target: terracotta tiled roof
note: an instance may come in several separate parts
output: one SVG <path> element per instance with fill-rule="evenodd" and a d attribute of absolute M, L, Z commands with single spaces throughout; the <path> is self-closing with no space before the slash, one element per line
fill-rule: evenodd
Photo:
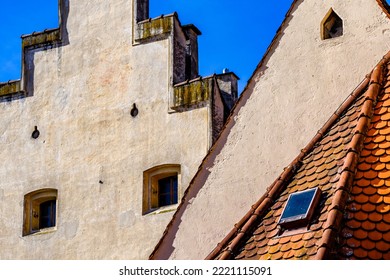
<path fill-rule="evenodd" d="M 262 198 L 254 204 L 247 214 L 207 258 L 212 259 L 367 259 L 390 259 L 390 86 L 390 52 L 381 61 L 372 72 L 350 96 L 335 113 L 309 144 L 270 187 Z M 322 195 L 313 217 L 307 227 L 281 232 L 278 222 L 290 194 L 316 187 L 322 190 Z"/>

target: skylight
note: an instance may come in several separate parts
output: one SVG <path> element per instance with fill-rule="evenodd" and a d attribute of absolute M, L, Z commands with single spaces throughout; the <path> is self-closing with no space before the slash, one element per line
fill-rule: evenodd
<path fill-rule="evenodd" d="M 290 194 L 285 207 L 280 218 L 279 223 L 283 228 L 295 228 L 303 226 L 307 226 L 314 212 L 314 210 L 319 201 L 320 196 L 321 192 L 319 188 L 315 188 L 307 190 Z"/>

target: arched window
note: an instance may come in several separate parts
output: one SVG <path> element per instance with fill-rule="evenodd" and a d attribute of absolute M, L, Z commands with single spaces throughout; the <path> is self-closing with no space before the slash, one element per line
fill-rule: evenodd
<path fill-rule="evenodd" d="M 167 164 L 154 167 L 145 171 L 143 175 L 143 214 L 149 213 L 163 207 L 177 204 L 179 200 L 180 181 L 180 165 L 176 164 Z"/>
<path fill-rule="evenodd" d="M 36 191 L 29 193 L 24 196 L 24 214 L 23 235 L 27 235 L 42 231 L 43 230 L 48 228 L 52 228 L 56 226 L 57 200 L 57 193 L 58 193 L 56 189 L 41 189 Z"/>
<path fill-rule="evenodd" d="M 332 8 L 328 11 L 328 12 L 324 18 L 321 23 L 321 39 L 324 40 L 332 38 L 335 38 L 343 35 L 343 20 L 336 14 Z"/>

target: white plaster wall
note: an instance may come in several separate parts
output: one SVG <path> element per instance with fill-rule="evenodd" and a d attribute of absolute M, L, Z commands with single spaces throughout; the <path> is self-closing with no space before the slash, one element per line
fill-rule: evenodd
<path fill-rule="evenodd" d="M 0 158 L 3 163 L 0 173 L 0 259 L 145 259 L 150 254 L 174 212 L 142 216 L 142 205 L 143 171 L 160 164 L 181 163 L 182 193 L 196 171 L 209 146 L 209 107 L 202 108 L 183 113 L 168 113 L 169 85 L 171 78 L 171 47 L 168 39 L 143 45 L 132 46 L 132 0 L 98 1 L 71 0 L 68 27 L 70 44 L 59 48 L 35 51 L 28 54 L 28 60 L 34 63 L 34 93 L 32 97 L 0 103 L 0 117 L 2 121 L 0 128 Z M 49 233 L 22 237 L 24 194 L 42 188 L 58 188 L 57 230 Z M 135 119 L 129 115 L 133 103 L 137 104 L 139 114 Z M 30 137 L 35 125 L 42 132 L 36 141 Z"/>
<path fill-rule="evenodd" d="M 156 256 L 162 256 L 174 259 L 204 259 L 261 196 L 267 188 L 310 140 L 342 102 L 364 78 L 390 48 L 390 22 L 375 0 L 347 0 L 343 1 L 331 0 L 306 0 L 299 1 L 266 59 L 263 66 L 257 70 L 244 93 L 240 104 L 236 109 L 233 117 L 196 180 L 189 195 L 189 201 L 184 204 L 173 227 Z M 331 7 L 344 21 L 344 36 L 323 41 L 320 38 L 320 24 L 323 18 Z M 169 252 L 172 245 L 174 252 Z"/>

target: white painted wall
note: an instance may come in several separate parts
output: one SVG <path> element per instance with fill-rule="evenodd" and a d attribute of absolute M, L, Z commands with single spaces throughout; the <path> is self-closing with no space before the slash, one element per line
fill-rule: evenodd
<path fill-rule="evenodd" d="M 126 0 L 104 1 L 71 0 L 68 20 L 69 44 L 59 48 L 29 52 L 27 58 L 34 66 L 34 92 L 32 97 L 0 103 L 0 140 L 1 146 L 0 159 L 3 163 L 0 169 L 0 259 L 145 259 L 150 254 L 174 212 L 142 216 L 143 171 L 157 165 L 171 163 L 181 164 L 182 193 L 195 173 L 210 144 L 209 122 L 210 110 L 206 107 L 181 113 L 168 113 L 168 103 L 172 71 L 171 40 L 167 39 L 137 46 L 132 46 L 132 1 Z M 22 236 L 23 214 L 23 199 L 25 194 L 41 188 L 58 188 L 57 230 L 46 234 Z M 42 133 L 36 141 L 30 137 L 35 125 Z M 137 104 L 139 115 L 135 118 L 129 116 L 133 103 Z"/>

